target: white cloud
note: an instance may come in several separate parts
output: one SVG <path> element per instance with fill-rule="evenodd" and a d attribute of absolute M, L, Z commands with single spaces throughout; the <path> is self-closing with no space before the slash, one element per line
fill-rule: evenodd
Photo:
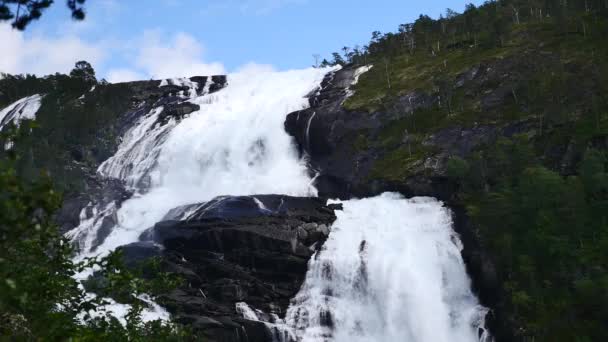
<path fill-rule="evenodd" d="M 136 66 L 152 78 L 161 78 L 180 77 L 200 75 L 206 75 L 225 74 L 225 69 L 223 64 L 217 62 L 211 63 L 204 62 L 202 58 L 203 54 L 203 47 L 194 37 L 188 34 L 181 32 L 174 35 L 167 40 L 163 40 L 163 36 L 159 30 L 145 32 L 139 44 L 136 60 Z"/>
<path fill-rule="evenodd" d="M 30 37 L 21 32 L 14 30 L 8 25 L 0 25 L 0 40 L 3 50 L 0 60 L 0 71 L 13 74 L 24 73 L 36 74 L 41 76 L 57 72 L 66 73 L 70 71 L 77 60 L 88 60 L 98 72 L 98 78 L 106 77 L 110 82 L 122 82 L 143 79 L 158 78 L 186 77 L 200 75 L 224 74 L 226 71 L 222 63 L 204 61 L 203 56 L 204 52 L 203 45 L 193 36 L 183 32 L 167 35 L 158 30 L 149 30 L 135 38 L 91 43 L 79 38 L 79 34 L 64 32 L 64 37 L 56 38 L 48 37 L 39 32 Z M 120 65 L 116 65 L 118 61 L 125 61 Z"/>
<path fill-rule="evenodd" d="M 122 69 L 113 69 L 108 72 L 106 76 L 107 81 L 114 83 L 126 82 L 147 79 L 144 75 L 135 71 L 128 69 L 120 68 Z"/>
<path fill-rule="evenodd" d="M 268 73 L 276 71 L 274 67 L 275 66 L 273 66 L 269 64 L 261 64 L 253 62 L 249 62 L 240 67 L 235 70 L 235 73 L 242 74 L 251 74 L 256 75 L 254 74 Z"/>
<path fill-rule="evenodd" d="M 29 73 L 43 75 L 59 72 L 65 73 L 70 71 L 76 61 L 81 60 L 88 60 L 94 67 L 104 60 L 105 54 L 102 46 L 88 43 L 75 36 L 67 36 L 60 38 L 52 38 L 36 35 L 31 38 L 26 38 L 23 33 L 12 29 L 9 25 L 3 24 L 0 27 L 0 40 L 3 50 L 0 60 L 0 71 L 8 73 Z"/>

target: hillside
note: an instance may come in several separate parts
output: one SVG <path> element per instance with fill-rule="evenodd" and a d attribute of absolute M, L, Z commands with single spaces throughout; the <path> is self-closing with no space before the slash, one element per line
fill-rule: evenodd
<path fill-rule="evenodd" d="M 606 213 L 604 208 L 608 122 L 608 46 L 604 43 L 608 27 L 606 7 L 597 1 L 592 12 L 580 2 L 564 7 L 556 2 L 553 7 L 526 1 L 489 2 L 480 8 L 468 7 L 466 13 L 436 20 L 421 16 L 413 25 L 403 26 L 399 33 L 376 34 L 364 54 L 350 54 L 352 67 L 333 76 L 311 109 L 288 118 L 286 126 L 311 157 L 314 168 L 323 171 L 318 179 L 320 191 L 329 196 L 367 196 L 385 191 L 438 197 L 455 207 L 457 229 L 465 239 L 464 255 L 482 300 L 494 309 L 493 330 L 500 340 L 593 341 L 606 339 L 607 304 L 606 299 Z M 347 72 L 353 73 L 364 62 L 374 67 L 360 76 L 358 84 L 351 89 L 340 80 Z M 334 93 L 342 93 L 342 98 L 331 100 Z"/>

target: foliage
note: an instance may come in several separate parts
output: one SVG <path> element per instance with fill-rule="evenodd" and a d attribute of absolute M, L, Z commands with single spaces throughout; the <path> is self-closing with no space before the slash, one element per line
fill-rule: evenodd
<path fill-rule="evenodd" d="M 409 141 L 406 142 L 404 146 L 394 147 L 382 147 L 387 149 L 385 157 L 375 163 L 370 173 L 370 177 L 375 178 L 380 178 L 391 181 L 402 181 L 415 171 L 423 169 L 422 161 L 424 156 L 431 154 L 431 149 L 421 144 L 419 137 L 413 136 L 409 136 Z M 382 143 L 388 143 L 386 141 Z"/>
<path fill-rule="evenodd" d="M 462 15 L 448 8 L 445 15 L 435 20 L 423 14 L 413 23 L 400 25 L 397 32 L 382 33 L 377 31 L 372 33 L 372 39 L 365 47 L 343 48 L 344 54 L 334 53 L 332 61 L 327 64 L 354 65 L 373 64 L 377 66 L 362 76 L 356 87 L 356 95 L 348 99 L 344 105 L 349 109 L 364 109 L 371 112 L 389 107 L 403 94 L 416 91 L 440 94 L 447 111 L 455 116 L 466 115 L 479 110 L 474 102 L 456 103 L 458 94 L 441 91 L 449 89 L 441 86 L 449 83 L 460 73 L 486 61 L 522 55 L 532 50 L 555 51 L 563 54 L 562 64 L 589 59 L 599 63 L 606 58 L 606 45 L 603 38 L 608 32 L 608 3 L 600 0 L 574 1 L 499 0 L 486 2 L 478 7 L 468 4 Z M 546 86 L 563 87 L 570 80 L 562 78 L 562 84 L 555 83 L 560 77 L 537 69 L 535 76 L 532 71 L 526 77 L 547 79 Z M 526 98 L 513 113 L 517 115 L 534 109 L 527 106 L 532 103 L 535 109 L 543 105 Z M 523 82 L 512 89 L 517 101 L 521 97 L 517 87 L 526 88 L 527 83 Z M 551 114 L 559 107 L 559 102 L 567 102 L 563 99 L 555 102 L 548 109 Z M 551 66 L 551 71 L 558 71 L 559 67 Z M 553 96 L 559 100 L 560 91 Z"/>
<path fill-rule="evenodd" d="M 503 288 L 509 299 L 510 309 L 520 328 L 521 337 L 546 341 L 597 341 L 606 339 L 608 332 L 604 323 L 608 318 L 608 255 L 604 252 L 608 246 L 608 167 L 605 153 L 594 149 L 588 150 L 580 165 L 579 175 L 564 177 L 542 166 L 533 156 L 533 147 L 524 136 L 513 139 L 500 139 L 495 145 L 481 151 L 480 158 L 470 160 L 469 172 L 462 178 L 466 184 L 463 196 L 470 215 L 479 226 L 481 237 L 494 258 L 505 282 Z"/>
<path fill-rule="evenodd" d="M 80 79 L 86 83 L 95 84 L 98 82 L 95 76 L 95 72 L 92 66 L 88 62 L 84 61 L 79 61 L 75 64 L 75 68 L 70 72 L 70 77 L 73 78 Z"/>
<path fill-rule="evenodd" d="M 38 176 L 40 170 L 47 170 L 53 178 L 54 184 L 59 190 L 78 191 L 82 189 L 87 168 L 94 169 L 102 161 L 111 156 L 116 143 L 115 128 L 118 116 L 127 111 L 131 104 L 131 89 L 125 84 L 108 84 L 104 81 L 96 82 L 95 72 L 88 62 L 79 61 L 69 75 L 55 74 L 40 78 L 32 75 L 5 75 L 0 81 L 0 108 L 21 98 L 35 94 L 43 94 L 42 105 L 36 115 L 37 126 L 31 128 L 31 133 L 23 137 L 16 151 L 21 157 L 16 164 L 17 171 L 25 177 L 33 178 Z M 73 159 L 79 163 L 78 167 L 74 167 Z"/>
<path fill-rule="evenodd" d="M 353 134 L 358 149 L 371 150 L 378 156 L 368 177 L 389 182 L 403 182 L 413 175 L 425 175 L 424 161 L 436 152 L 421 142 L 442 129 L 466 128 L 491 142 L 477 148 L 464 159 L 454 157 L 447 161 L 446 180 L 456 184 L 454 200 L 467 209 L 484 248 L 496 266 L 507 307 L 500 310 L 516 324 L 507 323 L 523 341 L 608 341 L 608 261 L 606 252 L 608 237 L 608 164 L 606 137 L 608 133 L 608 48 L 604 40 L 608 31 L 608 2 L 600 0 L 575 1 L 543 0 L 495 0 L 476 7 L 470 3 L 461 14 L 449 9 L 438 20 L 422 14 L 414 23 L 401 24 L 396 33 L 373 32 L 370 42 L 362 48 L 344 49 L 327 64 L 376 65 L 358 79 L 354 94 L 343 105 L 348 110 L 369 112 L 381 117 L 385 113 L 394 118 L 372 134 L 362 130 Z M 483 126 L 496 128 L 495 132 L 510 137 L 496 139 L 483 131 Z"/>
<path fill-rule="evenodd" d="M 2 0 L 0 3 L 0 22 L 7 21 L 11 21 L 13 28 L 24 30 L 32 21 L 37 20 L 42 16 L 43 12 L 53 4 L 55 0 Z M 85 18 L 85 14 L 83 6 L 86 0 L 67 0 L 67 6 L 72 14 L 72 18 L 76 20 L 82 20 Z"/>
<path fill-rule="evenodd" d="M 397 32 L 382 33 L 374 30 L 369 43 L 363 47 L 355 46 L 354 48 L 342 47 L 343 55 L 337 52 L 333 53 L 333 59 L 330 65 L 343 64 L 367 64 L 367 60 L 373 60 L 380 56 L 394 56 L 421 53 L 434 57 L 445 51 L 466 48 L 480 48 L 484 49 L 504 46 L 508 38 L 521 24 L 550 22 L 556 24 L 561 33 L 581 30 L 583 34 L 593 34 L 591 27 L 585 27 L 586 18 L 597 18 L 597 16 L 605 16 L 608 10 L 608 4 L 602 0 L 571 1 L 551 0 L 496 0 L 486 2 L 478 7 L 472 4 L 467 4 L 463 13 L 459 13 L 450 8 L 446 9 L 446 13 L 436 20 L 426 15 L 421 15 L 414 23 L 400 24 Z"/>
<path fill-rule="evenodd" d="M 461 158 L 457 157 L 453 157 L 448 161 L 447 166 L 447 176 L 457 181 L 463 180 L 469 172 L 470 167 L 468 163 Z"/>
<path fill-rule="evenodd" d="M 119 249 L 104 260 L 104 267 L 85 282 L 84 285 L 87 290 L 102 296 L 112 298 L 119 302 L 124 303 L 134 304 L 141 303 L 139 299 L 133 296 L 134 293 L 143 293 L 155 296 L 163 294 L 181 285 L 183 279 L 174 274 L 163 271 L 161 259 L 157 257 L 148 259 L 134 265 L 125 266 L 122 262 L 122 251 Z M 126 266 L 129 272 L 123 272 Z"/>
<path fill-rule="evenodd" d="M 3 108 L 15 101 L 19 99 L 39 93 L 45 93 L 53 88 L 53 78 L 52 76 L 41 78 L 31 74 L 23 75 L 11 75 L 2 73 L 0 76 L 0 108 Z"/>
<path fill-rule="evenodd" d="M 181 327 L 159 321 L 147 323 L 141 322 L 141 313 L 146 303 L 140 299 L 142 293 L 164 286 L 171 286 L 177 283 L 165 274 L 155 280 L 143 280 L 137 277 L 120 263 L 119 254 L 114 254 L 102 259 L 92 259 L 78 264 L 72 260 L 73 252 L 72 246 L 59 232 L 53 221 L 53 213 L 61 203 L 61 195 L 53 189 L 48 175 L 42 175 L 34 182 L 27 181 L 16 172 L 14 165 L 19 156 L 10 148 L 0 162 L 0 334 L 13 340 L 57 340 L 72 339 L 85 341 L 110 340 L 130 340 L 169 339 L 178 340 L 186 338 L 187 334 Z M 108 292 L 121 293 L 123 300 L 132 304 L 132 308 L 126 318 L 126 325 L 121 324 L 117 319 L 102 310 L 104 302 L 101 297 L 89 298 L 74 278 L 75 274 L 89 267 L 99 267 L 104 275 L 111 280 L 107 285 Z M 30 130 L 26 122 L 18 132 L 2 139 L 11 141 L 13 146 L 18 145 L 19 139 Z M 102 315 L 89 315 L 93 310 Z"/>

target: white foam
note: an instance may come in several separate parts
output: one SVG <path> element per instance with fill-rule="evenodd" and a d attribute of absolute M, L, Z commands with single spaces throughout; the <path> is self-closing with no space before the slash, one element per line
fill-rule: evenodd
<path fill-rule="evenodd" d="M 318 86 L 328 70 L 311 68 L 304 70 L 277 72 L 269 70 L 250 70 L 228 76 L 228 86 L 218 92 L 192 98 L 190 102 L 198 104 L 201 108 L 173 126 L 161 126 L 156 123 L 156 117 L 163 108 L 157 108 L 143 118 L 126 134 L 117 154 L 101 165 L 98 171 L 104 175 L 126 180 L 130 187 L 141 190 L 134 197 L 124 203 L 117 213 L 118 224 L 96 252 L 106 253 L 122 245 L 137 241 L 140 234 L 160 220 L 170 209 L 183 205 L 203 202 L 221 195 L 247 195 L 263 193 L 272 193 L 303 196 L 316 195 L 316 191 L 311 185 L 306 166 L 299 159 L 291 137 L 284 131 L 284 120 L 288 113 L 306 108 L 309 104 L 305 96 Z M 142 180 L 148 185 L 142 188 Z"/>
<path fill-rule="evenodd" d="M 367 66 L 362 66 L 356 69 L 354 73 L 353 80 L 350 85 L 346 90 L 346 94 L 345 99 L 346 99 L 352 96 L 355 92 L 352 88 L 359 82 L 359 78 L 365 73 L 372 69 L 373 65 L 365 65 Z"/>
<path fill-rule="evenodd" d="M 287 311 L 286 324 L 294 330 L 298 341 L 313 342 L 325 341 L 348 342 L 403 341 L 465 342 L 480 341 L 488 337 L 486 333 L 480 340 L 478 333 L 483 330 L 486 309 L 480 305 L 470 289 L 470 284 L 460 252 L 459 238 L 452 229 L 450 212 L 439 202 L 430 198 L 405 199 L 396 194 L 387 193 L 377 197 L 343 202 L 344 210 L 336 212 L 337 219 L 320 255 L 312 256 L 304 285 Z"/>
<path fill-rule="evenodd" d="M 489 338 L 483 328 L 486 311 L 472 293 L 461 255 L 461 243 L 451 227 L 450 212 L 439 202 L 430 198 L 407 199 L 388 193 L 377 197 L 343 202 L 344 210 L 335 212 L 338 218 L 322 251 L 311 258 L 305 282 L 290 306 L 284 320 L 273 313 L 267 314 L 240 302 L 234 308 L 247 319 L 264 322 L 273 333 L 275 341 L 335 342 L 420 341 L 484 341 Z M 327 70 L 308 69 L 299 71 L 277 72 L 266 70 L 245 71 L 228 77 L 228 87 L 216 93 L 193 97 L 188 100 L 202 107 L 178 123 L 174 121 L 162 126 L 157 119 L 163 108 L 156 108 L 139 120 L 125 136 L 117 154 L 98 169 L 101 174 L 126 180 L 136 194 L 115 212 L 118 224 L 95 253 L 106 253 L 122 245 L 137 241 L 142 232 L 163 218 L 170 209 L 209 200 L 217 196 L 272 193 L 302 196 L 316 195 L 304 163 L 299 160 L 291 138 L 283 131 L 286 114 L 308 107 L 306 95 L 320 84 Z M 175 212 L 182 218 L 197 206 L 189 206 Z M 94 225 L 97 221 L 83 215 L 82 223 Z M 95 229 L 80 228 L 86 234 L 96 234 Z M 105 207 L 99 207 L 95 216 L 101 216 Z M 126 307 L 116 305 L 116 311 L 124 311 Z"/>
<path fill-rule="evenodd" d="M 163 107 L 156 107 L 147 114 L 139 119 L 132 128 L 127 131 L 116 153 L 100 165 L 98 169 L 99 173 L 106 177 L 124 180 L 129 188 L 135 190 L 141 187 L 145 188 L 141 182 L 151 182 L 147 178 L 151 169 L 156 165 L 156 161 L 168 134 L 176 125 L 175 120 L 171 119 L 163 125 L 158 122 L 158 116 L 163 111 Z"/>
<path fill-rule="evenodd" d="M 69 231 L 65 236 L 75 242 L 79 250 L 84 251 L 89 251 L 92 247 L 95 239 L 106 218 L 114 214 L 116 210 L 116 203 L 113 201 L 100 208 L 90 203 L 82 209 L 79 216 L 80 222 L 79 226 Z"/>
<path fill-rule="evenodd" d="M 374 66 L 372 65 L 367 65 L 365 66 L 359 67 L 355 72 L 353 82 L 352 80 L 351 86 L 354 85 L 358 84 L 358 83 L 360 76 L 369 71 Z"/>
<path fill-rule="evenodd" d="M 267 314 L 260 310 L 251 308 L 246 302 L 239 302 L 235 304 L 236 312 L 246 319 L 252 321 L 260 322 L 264 323 L 271 335 L 272 339 L 270 342 L 284 342 L 295 341 L 297 338 L 292 329 L 286 325 L 284 320 L 280 319 L 276 314 Z"/>
<path fill-rule="evenodd" d="M 171 85 L 180 86 L 185 86 L 189 88 L 187 97 L 193 98 L 197 96 L 198 83 L 190 80 L 189 78 L 173 78 L 169 79 L 162 79 L 159 85 L 159 88 L 165 86 Z M 207 83 L 211 82 L 210 76 Z M 187 94 L 180 94 L 185 96 Z"/>
<path fill-rule="evenodd" d="M 88 312 L 91 317 L 95 318 L 104 317 L 108 314 L 116 318 L 123 325 L 127 325 L 126 317 L 132 307 L 131 305 L 119 303 L 110 298 L 102 298 L 108 304 L 100 305 L 94 310 Z M 160 320 L 163 321 L 170 321 L 170 314 L 163 308 L 154 302 L 148 295 L 142 294 L 137 297 L 146 304 L 141 313 L 140 318 L 143 323 Z M 94 298 L 95 294 L 87 294 L 89 299 Z M 81 313 L 79 318 L 83 321 L 84 313 Z"/>
<path fill-rule="evenodd" d="M 39 109 L 41 105 L 42 95 L 37 94 L 27 97 L 23 98 L 11 104 L 2 110 L 0 112 L 0 130 L 7 124 L 12 121 L 17 127 L 22 120 L 27 119 L 34 120 Z"/>

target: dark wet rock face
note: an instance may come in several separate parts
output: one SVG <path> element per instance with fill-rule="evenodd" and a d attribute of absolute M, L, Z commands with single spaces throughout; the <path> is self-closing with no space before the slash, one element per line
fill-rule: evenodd
<path fill-rule="evenodd" d="M 408 169 L 407 175 L 399 179 L 382 178 L 373 173 L 375 165 L 386 156 L 387 151 L 377 144 L 358 142 L 363 141 L 381 141 L 380 135 L 385 128 L 419 110 L 424 110 L 437 106 L 440 100 L 438 94 L 429 94 L 419 91 L 402 94 L 383 109 L 373 112 L 348 110 L 342 105 L 349 94 L 348 88 L 354 79 L 355 70 L 350 67 L 327 75 L 321 87 L 310 99 L 311 108 L 289 114 L 285 122 L 285 130 L 294 137 L 301 154 L 307 156 L 320 196 L 345 199 L 372 196 L 388 191 L 396 191 L 408 196 L 432 196 L 444 201 L 454 210 L 454 229 L 461 235 L 464 246 L 463 256 L 475 290 L 483 304 L 492 309 L 492 315 L 488 319 L 489 329 L 501 340 L 508 340 L 512 331 L 502 314 L 505 301 L 500 292 L 500 275 L 492 261 L 491 254 L 484 250 L 475 229 L 469 221 L 463 208 L 459 207 L 454 197 L 459 188 L 447 178 L 447 163 L 452 157 L 468 158 L 478 147 L 493 143 L 500 137 L 511 137 L 517 134 L 534 132 L 536 123 L 528 121 L 513 122 L 503 125 L 492 125 L 474 124 L 466 126 L 453 125 L 426 135 L 420 142 L 427 152 L 418 160 L 404 167 Z M 480 89 L 497 77 L 510 74 L 507 62 L 498 62 L 496 66 L 478 65 L 458 75 L 454 81 L 454 89 L 463 88 L 468 92 Z M 485 110 L 491 110 L 504 104 L 506 98 L 512 96 L 514 75 L 502 79 L 501 86 L 479 94 L 481 107 Z M 556 163 L 563 163 L 562 169 L 568 169 L 573 163 L 574 157 L 556 150 Z M 410 136 L 404 132 L 398 147 L 406 149 Z M 567 145 L 562 150 L 567 151 Z"/>
<path fill-rule="evenodd" d="M 184 286 L 162 296 L 159 301 L 177 321 L 192 327 L 207 341 L 271 341 L 270 332 L 263 323 L 243 319 L 236 309 L 235 303 L 245 302 L 253 308 L 282 316 L 304 280 L 309 259 L 323 244 L 335 219 L 334 210 L 341 210 L 340 205 L 326 205 L 324 200 L 316 198 L 300 198 L 278 195 L 221 196 L 208 202 L 174 208 L 158 223 L 143 234 L 140 242 L 122 247 L 127 263 L 132 265 L 153 257 L 160 257 L 167 271 L 181 275 L 185 280 Z M 345 68 L 327 75 L 319 88 L 309 95 L 310 108 L 289 114 L 285 122 L 285 130 L 294 137 L 301 154 L 306 155 L 320 197 L 344 198 L 372 196 L 387 191 L 398 191 L 407 196 L 434 196 L 452 205 L 455 227 L 464 244 L 463 256 L 473 281 L 473 285 L 483 304 L 492 308 L 494 313 L 488 320 L 493 333 L 501 329 L 501 307 L 503 300 L 497 292 L 500 276 L 480 242 L 463 209 L 456 206 L 453 197 L 457 189 L 448 179 L 446 173 L 448 160 L 455 156 L 465 158 L 482 145 L 491 143 L 501 136 L 510 136 L 531 130 L 534 123 L 523 121 L 500 126 L 475 124 L 467 126 L 451 126 L 426 135 L 419 143 L 429 152 L 408 167 L 408 174 L 402 178 L 389 180 L 373 176 L 374 166 L 387 155 L 386 149 L 366 141 L 379 141 L 383 129 L 419 110 L 426 110 L 438 105 L 439 96 L 418 90 L 401 94 L 379 111 L 371 112 L 344 109 L 343 103 L 351 93 L 350 87 L 355 77 L 355 68 Z M 138 120 L 155 108 L 163 106 L 155 125 L 163 125 L 180 120 L 201 107 L 189 101 L 191 96 L 218 91 L 228 84 L 225 76 L 201 77 L 175 81 L 146 81 L 129 83 L 131 104 L 113 125 L 112 136 L 121 137 Z M 108 215 L 103 216 L 93 248 L 103 242 L 116 222 L 115 212 L 132 194 L 120 180 L 106 180 L 95 173 L 96 167 L 89 167 L 84 191 L 68 195 L 57 218 L 64 232 L 76 227 L 81 219 L 94 217 L 89 208 L 111 206 Z M 470 82 L 482 84 L 506 70 L 479 65 L 457 76 L 453 87 L 471 91 Z M 500 105 L 514 90 L 507 78 L 501 86 L 480 96 L 480 107 L 489 110 Z M 72 154 L 76 161 L 92 153 L 99 164 L 115 152 L 120 142 L 117 138 L 103 153 L 75 150 Z M 566 171 L 577 157 L 568 155 L 568 145 L 555 152 L 555 163 L 561 163 Z M 261 155 L 269 142 L 260 141 L 251 147 L 251 156 Z M 409 143 L 411 136 L 405 131 L 396 143 L 401 148 Z M 323 318 L 328 326 L 333 323 L 330 315 Z"/>
<path fill-rule="evenodd" d="M 286 311 L 290 300 L 298 291 L 305 277 L 308 261 L 315 251 L 322 246 L 329 233 L 329 228 L 335 219 L 334 211 L 320 198 L 302 198 L 279 195 L 257 195 L 259 196 L 220 197 L 208 202 L 174 209 L 167 215 L 166 220 L 157 224 L 142 235 L 143 242 L 129 245 L 122 248 L 129 262 L 160 254 L 168 271 L 181 275 L 187 284 L 158 299 L 177 321 L 191 326 L 208 341 L 271 341 L 270 333 L 262 323 L 244 320 L 236 310 L 236 303 L 245 302 L 252 307 L 270 313 L 282 314 Z"/>
<path fill-rule="evenodd" d="M 200 109 L 198 105 L 189 102 L 190 95 L 216 92 L 224 88 L 227 84 L 226 76 L 199 76 L 181 80 L 175 84 L 174 80 L 162 81 L 157 80 L 130 82 L 125 84 L 129 91 L 124 92 L 130 96 L 130 104 L 108 130 L 99 133 L 109 136 L 99 140 L 110 141 L 109 145 L 87 151 L 75 147 L 70 153 L 73 158 L 65 168 L 77 169 L 82 176 L 83 188 L 78 191 L 67 191 L 61 210 L 56 214 L 56 221 L 59 225 L 61 232 L 66 233 L 79 225 L 82 213 L 85 220 L 93 217 L 93 213 L 85 208 L 103 207 L 110 207 L 112 212 L 102 218 L 99 226 L 100 228 L 92 247 L 94 248 L 103 242 L 117 221 L 115 213 L 121 206 L 123 202 L 132 196 L 133 191 L 127 189 L 122 180 L 105 178 L 96 172 L 99 165 L 114 154 L 120 144 L 120 139 L 138 120 L 149 113 L 153 109 L 159 107 L 163 108 L 158 118 L 157 125 L 165 125 L 171 120 L 179 121 L 189 114 Z M 85 155 L 91 156 L 94 161 L 93 165 L 85 165 L 82 161 Z"/>
<path fill-rule="evenodd" d="M 278 195 L 258 195 L 260 196 L 220 197 L 207 202 L 175 208 L 166 214 L 165 218 L 142 235 L 140 241 L 121 248 L 127 265 L 134 267 L 151 258 L 160 258 L 167 272 L 177 273 L 185 279 L 184 286 L 161 296 L 158 300 L 176 320 L 191 327 L 206 341 L 269 341 L 273 339 L 264 323 L 244 319 L 236 309 L 236 303 L 245 302 L 252 307 L 268 313 L 283 314 L 304 280 L 309 259 L 323 244 L 335 219 L 334 209 L 339 209 L 338 205 L 326 206 L 326 201 L 318 198 L 300 198 Z M 98 144 L 90 151 L 81 146 L 69 152 L 73 159 L 71 167 L 79 169 L 83 179 L 83 188 L 67 193 L 62 207 L 55 217 L 63 232 L 76 232 L 74 236 L 77 246 L 93 250 L 105 240 L 118 221 L 117 212 L 136 190 L 128 188 L 123 181 L 104 177 L 96 172 L 99 165 L 115 153 L 125 133 L 153 109 L 162 107 L 155 125 L 165 125 L 182 119 L 200 108 L 189 100 L 194 96 L 219 91 L 228 84 L 225 75 L 174 80 L 133 82 L 122 85 L 127 88 L 124 112 L 103 132 L 105 144 L 97 150 Z M 94 241 L 80 241 L 76 228 L 84 220 L 93 220 L 97 231 Z M 252 147 L 252 155 L 262 154 L 268 142 L 260 141 Z M 86 165 L 84 160 L 94 160 Z"/>
<path fill-rule="evenodd" d="M 165 106 L 162 111 L 159 115 L 158 119 L 161 124 L 165 124 L 170 120 L 168 119 L 174 118 L 180 120 L 186 115 L 196 111 L 200 110 L 200 106 L 189 102 L 178 102 Z"/>
<path fill-rule="evenodd" d="M 354 80 L 355 70 L 350 67 L 327 75 L 320 89 L 310 97 L 311 108 L 289 114 L 285 122 L 285 130 L 294 137 L 301 153 L 308 155 L 311 169 L 318 173 L 315 184 L 321 196 L 347 198 L 375 195 L 385 191 L 398 191 L 409 196 L 433 196 L 448 202 L 453 191 L 446 182 L 447 160 L 456 156 L 463 158 L 471 154 L 477 147 L 493 142 L 500 136 L 508 137 L 533 130 L 534 122 L 515 122 L 503 126 L 491 125 L 453 126 L 441 129 L 425 137 L 421 144 L 428 152 L 423 158 L 409 167 L 408 176 L 396 181 L 372 176 L 374 165 L 385 157 L 387 152 L 380 147 L 372 144 L 359 144 L 358 140 L 379 141 L 382 131 L 399 120 L 407 117 L 417 110 L 425 110 L 437 105 L 440 100 L 440 96 L 416 90 L 399 96 L 382 110 L 371 112 L 345 109 L 342 105 L 348 96 L 348 89 Z M 482 84 L 504 70 L 498 68 L 494 70 L 486 66 L 477 66 L 457 76 L 454 87 L 470 86 L 471 81 Z M 503 103 L 505 98 L 496 90 L 484 95 L 484 102 L 489 107 L 496 107 L 496 102 Z M 399 146 L 406 147 L 410 139 L 408 132 L 403 132 Z M 512 87 L 508 85 L 509 97 Z"/>
<path fill-rule="evenodd" d="M 202 95 L 204 90 L 208 88 L 208 93 L 213 93 L 224 88 L 227 84 L 227 79 L 225 75 L 218 75 L 214 76 L 196 76 L 186 79 L 193 83 L 189 85 L 182 81 L 177 84 L 170 80 L 163 82 L 158 80 L 148 81 L 143 81 L 129 82 L 128 85 L 133 90 L 134 94 L 132 98 L 134 102 L 140 102 L 144 101 L 151 104 L 161 99 L 173 96 L 177 96 L 181 93 L 187 95 L 191 90 L 195 90 L 197 95 Z M 191 89 L 191 86 L 195 86 L 197 89 Z"/>
<path fill-rule="evenodd" d="M 386 123 L 403 118 L 415 110 L 428 108 L 434 104 L 436 99 L 422 92 L 415 91 L 401 96 L 393 105 L 393 109 L 379 112 L 351 111 L 345 109 L 342 105 L 349 93 L 349 88 L 354 80 L 356 70 L 347 68 L 328 74 L 322 83 L 320 90 L 310 98 L 311 108 L 289 114 L 285 122 L 285 130 L 295 138 L 300 151 L 310 157 L 311 168 L 316 171 L 320 171 L 315 184 L 321 196 L 347 198 L 354 196 L 365 196 L 371 193 L 377 194 L 392 187 L 385 184 L 375 184 L 369 182 L 368 176 L 374 164 L 382 155 L 381 150 L 369 147 L 363 148 L 355 143 L 359 137 L 376 137 Z"/>
<path fill-rule="evenodd" d="M 90 176 L 86 181 L 88 187 L 84 193 L 74 194 L 65 198 L 62 206 L 55 216 L 56 221 L 60 224 L 60 232 L 65 233 L 78 226 L 82 218 L 86 219 L 94 216 L 93 212 L 85 210 L 93 207 L 88 204 L 97 203 L 103 203 L 108 204 L 114 202 L 119 205 L 132 196 L 132 192 L 126 189 L 121 181 L 114 179 L 105 179 L 96 175 Z M 99 232 L 98 239 L 104 239 L 110 233 L 109 229 L 104 236 L 103 227 Z M 108 229 L 112 227 L 115 222 L 112 222 Z M 81 217 L 81 213 L 85 216 Z"/>

